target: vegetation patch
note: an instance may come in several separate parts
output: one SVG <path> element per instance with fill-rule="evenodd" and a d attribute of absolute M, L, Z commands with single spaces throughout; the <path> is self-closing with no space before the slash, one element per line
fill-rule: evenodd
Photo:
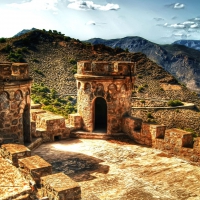
<path fill-rule="evenodd" d="M 35 68 L 34 71 L 35 72 L 40 75 L 44 77 L 45 77 L 45 74 L 40 70 Z"/>
<path fill-rule="evenodd" d="M 0 37 L 0 43 L 5 43 L 6 41 L 6 39 L 2 37 L 1 39 Z"/>
<path fill-rule="evenodd" d="M 77 112 L 76 105 L 76 99 L 70 96 L 63 98 L 59 97 L 58 93 L 53 89 L 51 90 L 42 83 L 40 84 L 33 84 L 32 87 L 32 92 L 31 97 L 34 103 L 38 103 L 42 104 L 42 108 L 51 112 L 64 116 L 66 118 L 68 118 L 68 114 L 75 113 Z"/>
<path fill-rule="evenodd" d="M 173 106 L 172 107 L 184 105 L 180 100 L 172 100 L 168 101 L 167 105 L 169 106 Z"/>

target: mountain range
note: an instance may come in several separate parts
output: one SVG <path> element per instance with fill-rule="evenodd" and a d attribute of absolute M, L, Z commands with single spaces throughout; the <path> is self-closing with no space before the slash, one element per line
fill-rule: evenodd
<path fill-rule="evenodd" d="M 167 71 L 177 78 L 180 83 L 185 84 L 189 88 L 194 91 L 200 94 L 200 82 L 199 78 L 200 74 L 200 40 L 180 40 L 176 41 L 172 44 L 164 45 L 157 44 L 140 37 L 134 36 L 130 36 L 128 37 L 107 40 L 99 38 L 95 38 L 84 41 L 90 43 L 94 45 L 98 44 L 102 44 L 108 46 L 112 48 L 120 48 L 130 52 L 140 52 L 144 53 L 147 57 L 161 66 Z M 16 34 L 14 37 L 20 36 L 31 31 L 37 30 L 35 27 L 29 30 L 25 29 Z"/>
<path fill-rule="evenodd" d="M 200 40 L 178 40 L 176 41 L 172 44 L 176 44 L 183 45 L 190 48 L 195 49 L 200 51 Z"/>
<path fill-rule="evenodd" d="M 186 85 L 190 89 L 200 93 L 200 79 L 199 81 L 200 73 L 200 51 L 184 46 L 180 41 L 178 45 L 177 43 L 166 45 L 160 45 L 149 41 L 143 38 L 139 37 L 124 37 L 126 38 L 112 39 L 108 40 L 97 38 L 90 39 L 85 41 L 94 44 L 103 44 L 112 48 L 121 48 L 127 51 L 132 52 L 140 52 L 144 53 L 147 57 L 161 66 L 167 71 L 177 78 L 178 81 Z"/>

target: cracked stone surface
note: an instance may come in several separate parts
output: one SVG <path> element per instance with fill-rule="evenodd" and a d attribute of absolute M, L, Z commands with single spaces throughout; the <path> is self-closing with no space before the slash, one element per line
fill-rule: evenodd
<path fill-rule="evenodd" d="M 200 169 L 198 166 L 194 166 L 183 160 L 173 157 L 169 157 L 164 153 L 158 150 L 137 145 L 126 140 L 117 141 L 113 140 L 108 141 L 104 140 L 76 139 L 71 140 L 59 141 L 58 142 L 45 144 L 42 145 L 32 153 L 40 156 L 48 162 L 52 164 L 53 173 L 63 172 L 78 183 L 81 187 L 82 195 L 82 200 L 167 200 L 200 200 Z"/>
<path fill-rule="evenodd" d="M 3 200 L 10 200 L 18 198 L 20 199 L 20 196 L 25 194 L 29 194 L 31 193 L 31 189 L 29 185 L 29 182 L 23 178 L 18 169 L 11 164 L 0 156 L 0 199 Z"/>

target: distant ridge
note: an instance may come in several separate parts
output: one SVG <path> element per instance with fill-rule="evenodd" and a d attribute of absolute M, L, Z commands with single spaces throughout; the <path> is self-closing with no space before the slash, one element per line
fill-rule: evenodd
<path fill-rule="evenodd" d="M 23 29 L 23 30 L 19 32 L 15 35 L 12 37 L 18 37 L 31 31 L 38 30 L 35 28 L 31 28 L 33 29 Z"/>
<path fill-rule="evenodd" d="M 183 45 L 190 48 L 197 50 L 199 50 L 200 52 L 200 40 L 178 40 L 173 43 L 174 44 Z"/>
<path fill-rule="evenodd" d="M 167 71 L 177 78 L 179 82 L 183 83 L 189 88 L 199 93 L 200 93 L 200 79 L 199 81 L 200 73 L 200 51 L 192 48 L 196 43 L 196 48 L 200 47 L 200 42 L 196 41 L 184 43 L 184 41 L 185 40 L 173 44 L 165 45 L 160 45 L 149 41 L 143 38 L 136 36 L 131 36 L 122 38 L 115 39 L 111 39 L 107 40 L 99 38 L 93 38 L 85 41 L 94 44 L 103 44 L 110 47 L 115 48 L 121 48 L 127 51 L 137 53 L 135 52 L 140 52 L 145 53 L 147 57 L 161 66 Z M 185 43 L 185 46 L 179 45 Z"/>

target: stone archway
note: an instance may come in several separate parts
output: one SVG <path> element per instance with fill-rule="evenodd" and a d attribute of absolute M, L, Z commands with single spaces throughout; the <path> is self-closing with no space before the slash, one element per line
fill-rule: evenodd
<path fill-rule="evenodd" d="M 96 131 L 107 132 L 107 104 L 105 99 L 101 97 L 97 97 L 95 100 L 94 105 L 94 130 Z"/>

